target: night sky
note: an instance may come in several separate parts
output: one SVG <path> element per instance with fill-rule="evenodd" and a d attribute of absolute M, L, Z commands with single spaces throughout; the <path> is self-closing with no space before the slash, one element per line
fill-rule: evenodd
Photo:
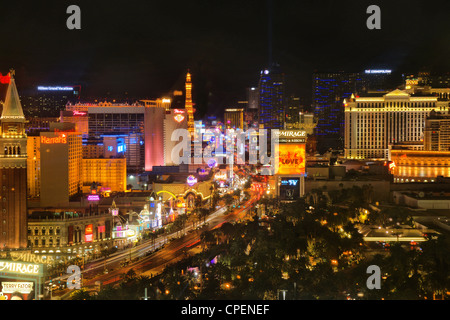
<path fill-rule="evenodd" d="M 260 70 L 268 65 L 268 13 L 266 0 L 221 1 L 217 0 L 163 1 L 152 0 L 142 1 L 61 1 L 2 1 L 0 5 L 0 73 L 5 74 L 11 68 L 15 68 L 19 92 L 41 85 L 81 85 L 84 97 L 122 97 L 126 92 L 129 97 L 154 99 L 176 89 L 182 89 L 187 68 L 191 69 L 194 85 L 194 101 L 200 111 L 212 113 L 225 107 L 236 106 L 237 101 L 245 98 L 245 88 L 257 85 Z M 299 95 L 308 102 L 311 98 L 311 77 L 313 71 L 359 71 L 370 68 L 389 68 L 398 73 L 414 73 L 423 68 L 446 73 L 450 68 L 450 1 L 426 1 L 302 0 L 273 1 L 273 60 L 278 62 L 286 75 L 287 93 Z M 366 29 L 367 7 L 373 3 L 381 7 L 381 30 Z M 81 8 L 81 30 L 68 30 L 66 8 L 74 3 Z"/>

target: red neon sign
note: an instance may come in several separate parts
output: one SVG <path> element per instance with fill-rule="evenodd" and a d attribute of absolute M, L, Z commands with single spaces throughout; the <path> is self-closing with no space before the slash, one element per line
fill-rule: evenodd
<path fill-rule="evenodd" d="M 9 83 L 11 78 L 10 77 L 10 73 L 6 74 L 8 75 L 2 76 L 1 72 L 0 74 L 0 83 L 4 84 L 8 84 Z"/>
<path fill-rule="evenodd" d="M 73 116 L 78 116 L 78 115 L 82 116 L 86 115 L 86 112 L 85 112 L 74 110 L 73 112 Z"/>
<path fill-rule="evenodd" d="M 174 109 L 174 113 L 177 114 L 184 114 L 185 111 L 183 110 L 178 109 Z"/>

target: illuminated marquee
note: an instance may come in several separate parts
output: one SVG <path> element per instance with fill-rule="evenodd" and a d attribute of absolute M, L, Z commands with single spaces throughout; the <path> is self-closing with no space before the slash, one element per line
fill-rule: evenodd
<path fill-rule="evenodd" d="M 36 264 L 22 263 L 10 261 L 0 261 L 0 272 L 7 273 L 17 274 L 38 275 L 42 274 L 42 269 L 40 265 Z"/>
<path fill-rule="evenodd" d="M 4 293 L 8 293 L 10 294 L 15 292 L 19 292 L 23 294 L 28 294 L 32 291 L 33 287 L 33 282 L 2 282 L 2 292 Z"/>
<path fill-rule="evenodd" d="M 305 152 L 305 144 L 278 144 L 278 167 L 277 174 L 305 174 L 305 159 L 306 161 Z"/>
<path fill-rule="evenodd" d="M 54 137 L 49 137 L 41 136 L 41 143 L 44 144 L 66 144 L 67 142 L 67 138 L 65 134 L 60 135 L 62 136 Z"/>
<path fill-rule="evenodd" d="M 80 111 L 74 110 L 73 112 L 73 116 L 83 116 L 87 114 L 87 112 Z"/>

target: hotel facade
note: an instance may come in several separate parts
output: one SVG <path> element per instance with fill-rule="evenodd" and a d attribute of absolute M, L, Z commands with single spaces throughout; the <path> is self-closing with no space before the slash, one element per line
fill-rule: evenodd
<path fill-rule="evenodd" d="M 401 142 L 422 142 L 424 138 L 425 120 L 432 110 L 444 113 L 448 113 L 448 101 L 441 100 L 436 96 L 416 96 L 397 89 L 382 96 L 374 97 L 352 97 L 344 100 L 345 120 L 345 158 L 350 159 L 389 160 L 389 145 Z"/>

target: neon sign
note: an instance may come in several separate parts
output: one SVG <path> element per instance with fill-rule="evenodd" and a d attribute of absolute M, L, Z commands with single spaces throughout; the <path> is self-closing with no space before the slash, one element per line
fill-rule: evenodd
<path fill-rule="evenodd" d="M 178 122 L 178 123 L 182 122 L 185 118 L 183 115 L 179 114 L 175 115 L 177 116 L 174 116 L 174 120 Z"/>
<path fill-rule="evenodd" d="M 40 274 L 41 272 L 40 265 L 35 264 L 21 263 L 14 262 L 8 261 L 0 261 L 0 272 L 10 273 L 23 274 Z"/>
<path fill-rule="evenodd" d="M 99 195 L 95 194 L 90 194 L 92 195 L 88 195 L 87 200 L 90 201 L 99 201 L 100 199 Z"/>
<path fill-rule="evenodd" d="M 38 86 L 38 88 L 37 89 L 41 91 L 72 91 L 73 89 L 73 87 L 65 86 L 64 87 L 58 86 L 53 86 L 55 87 L 49 86 Z"/>
<path fill-rule="evenodd" d="M 281 182 L 281 185 L 283 185 L 296 186 L 299 181 L 298 179 L 290 179 L 286 180 L 282 180 Z"/>
<path fill-rule="evenodd" d="M 196 177 L 195 177 L 192 175 L 191 175 L 187 177 L 187 183 L 189 186 L 193 186 L 194 185 L 198 182 Z"/>
<path fill-rule="evenodd" d="M 370 70 L 365 70 L 365 73 L 368 74 L 389 74 L 393 71 L 391 70 L 372 70 L 368 69 Z"/>
<path fill-rule="evenodd" d="M 87 114 L 86 112 L 74 110 L 73 112 L 73 116 L 83 116 Z"/>
<path fill-rule="evenodd" d="M 41 136 L 41 143 L 44 144 L 57 144 L 61 143 L 62 144 L 66 144 L 67 142 L 66 136 L 67 135 L 63 134 L 62 135 L 58 137 L 54 137 L 48 138 L 50 137 Z"/>

